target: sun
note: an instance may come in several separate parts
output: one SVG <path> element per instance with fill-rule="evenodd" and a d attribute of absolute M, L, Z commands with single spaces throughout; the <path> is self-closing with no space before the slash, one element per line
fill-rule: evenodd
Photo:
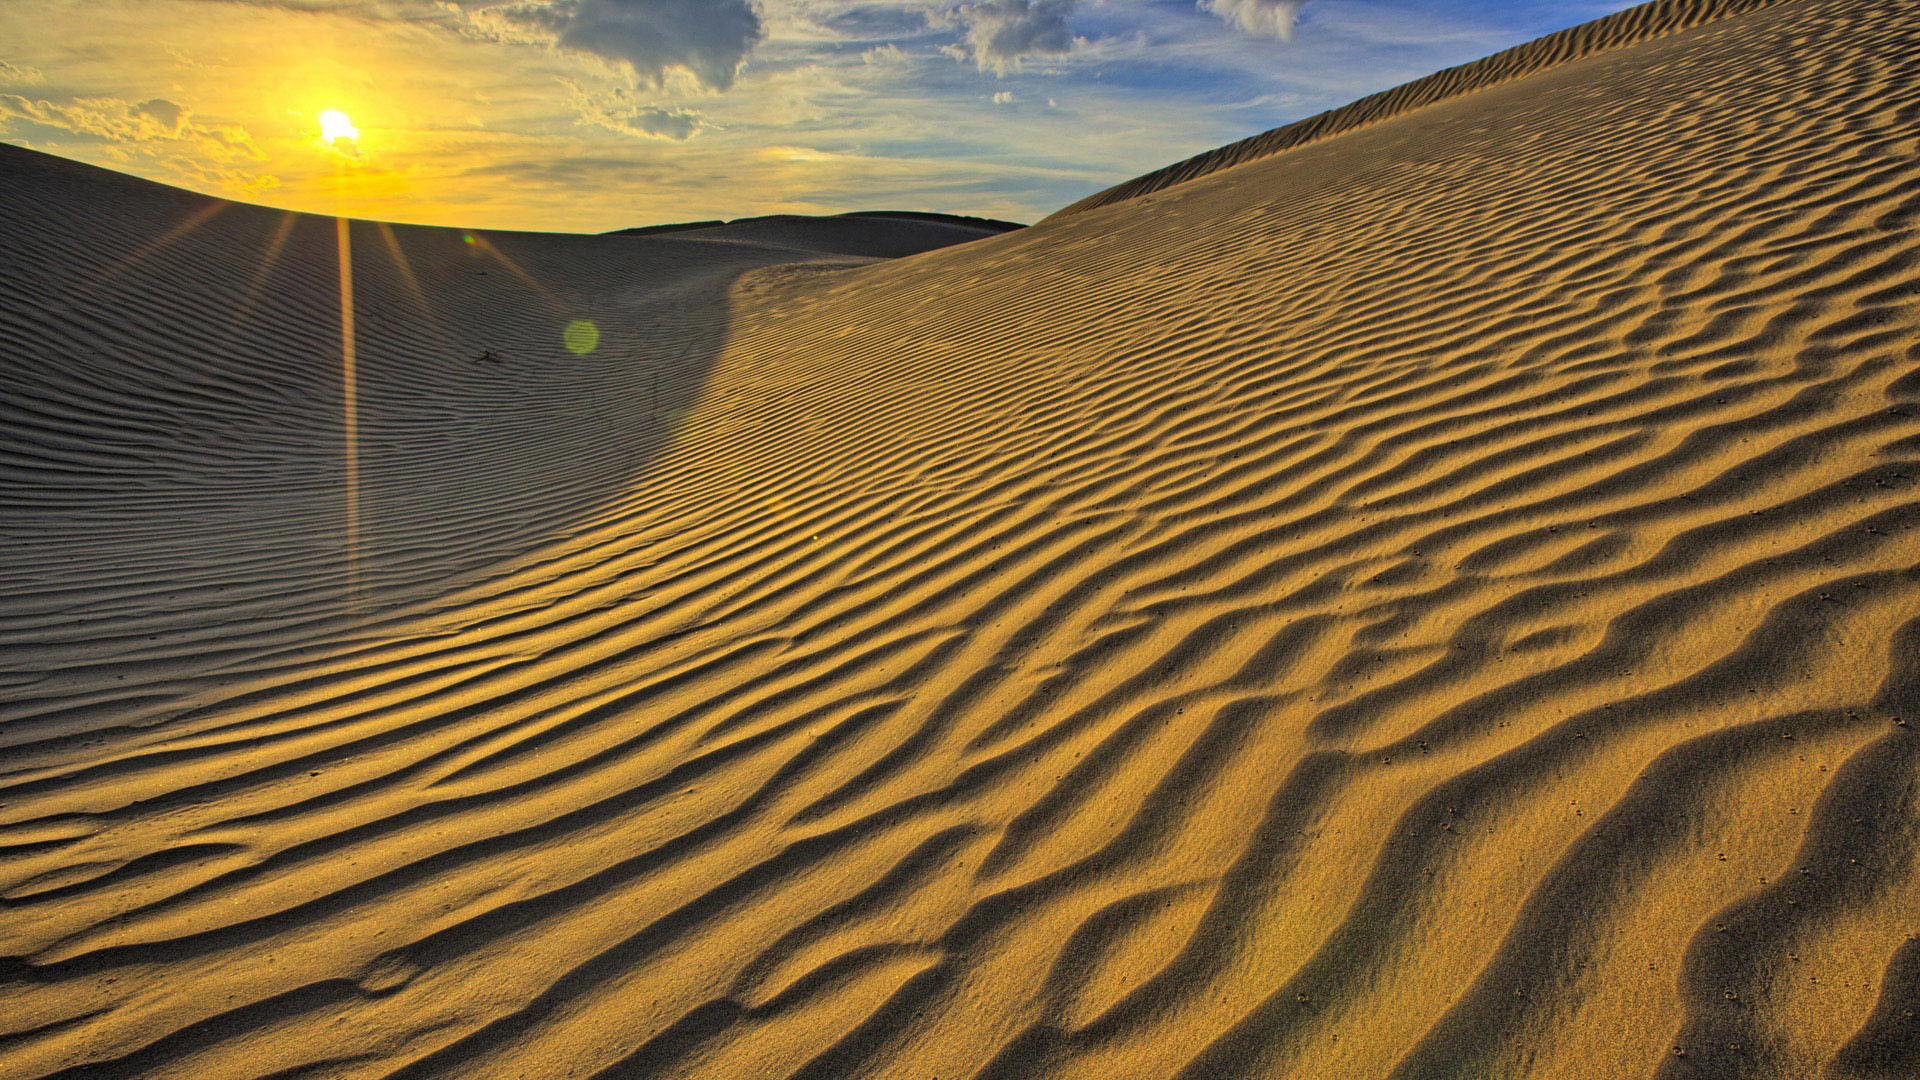
<path fill-rule="evenodd" d="M 343 139 L 350 142 L 358 139 L 359 132 L 345 112 L 335 109 L 329 109 L 320 113 L 318 118 L 320 123 L 322 142 L 333 146 Z"/>

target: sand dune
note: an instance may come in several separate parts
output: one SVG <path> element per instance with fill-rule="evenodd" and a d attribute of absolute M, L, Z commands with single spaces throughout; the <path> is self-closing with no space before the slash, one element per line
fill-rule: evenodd
<path fill-rule="evenodd" d="M 829 245 L 679 235 L 543 237 L 351 226 L 357 358 L 357 512 L 349 507 L 333 224 L 220 204 L 16 151 L 0 154 L 5 291 L 0 610 L 0 1077 L 1633 1077 L 1891 1078 L 1920 1071 L 1920 8 L 1891 0 L 1659 5 L 1664 33 L 1623 34 L 1387 116 L 1018 231 L 888 260 L 847 232 Z M 602 328 L 594 353 L 566 352 L 559 328 L 585 316 Z"/>
<path fill-rule="evenodd" d="M 1594 53 L 1619 48 L 1776 3 L 1781 0 L 1655 0 L 1366 97 L 1349 104 L 1198 155 L 1132 179 L 1078 201 L 1057 213 L 1069 214 L 1150 193 L 1199 176 L 1395 116 Z"/>

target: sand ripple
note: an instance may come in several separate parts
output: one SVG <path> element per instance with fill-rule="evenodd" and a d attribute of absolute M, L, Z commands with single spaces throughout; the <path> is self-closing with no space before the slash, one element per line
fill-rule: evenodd
<path fill-rule="evenodd" d="M 686 253 L 670 274 L 602 238 L 527 240 L 519 256 L 616 327 L 603 368 L 524 348 L 501 373 L 407 342 L 419 324 L 401 318 L 372 361 L 370 443 L 406 468 L 375 469 L 361 606 L 342 596 L 329 407 L 307 404 L 298 373 L 182 349 L 191 299 L 94 328 L 121 376 L 65 352 L 7 373 L 5 651 L 7 771 L 0 778 L 0 1074 L 9 1077 L 1566 1077 L 1887 1078 L 1920 1076 L 1920 317 L 1920 9 L 1907 3 L 1787 0 L 1584 54 L 1158 191 L 959 247 L 855 266 Z M 325 341 L 327 280 L 283 299 L 277 341 Z M 640 402 L 661 352 L 694 339 L 671 409 Z M 476 292 L 459 333 L 537 335 Z M 11 357 L 55 318 L 11 299 L 0 324 Z M 485 430 L 462 452 L 414 411 Z M 29 238 L 49 265 L 79 257 L 53 229 Z M 247 283 L 250 262 L 171 273 Z M 270 475 L 302 499 L 236 496 Z M 440 298 L 460 263 L 419 272 Z"/>

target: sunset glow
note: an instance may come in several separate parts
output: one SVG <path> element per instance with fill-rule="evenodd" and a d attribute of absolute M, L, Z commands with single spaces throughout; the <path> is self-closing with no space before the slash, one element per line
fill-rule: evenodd
<path fill-rule="evenodd" d="M 0 140 L 231 199 L 304 212 L 481 229 L 595 231 L 688 220 L 881 209 L 924 210 L 1026 221 L 1149 169 L 1627 5 L 1626 0 L 1405 0 L 1389 7 L 1360 0 L 1114 0 L 882 0 L 380 0 L 228 0 L 142 0 L 83 6 L 64 0 L 12 0 L 0 5 Z"/>
<path fill-rule="evenodd" d="M 330 145 L 337 145 L 342 141 L 351 142 L 359 138 L 359 129 L 353 125 L 346 113 L 335 109 L 330 109 L 319 113 L 319 119 L 322 141 Z"/>
<path fill-rule="evenodd" d="M 0 0 L 0 916 L 0 1080 L 1920 1080 L 1920 0 Z"/>

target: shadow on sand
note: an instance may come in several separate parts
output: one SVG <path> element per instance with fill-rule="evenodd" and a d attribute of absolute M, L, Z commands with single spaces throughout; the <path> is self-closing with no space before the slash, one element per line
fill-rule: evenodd
<path fill-rule="evenodd" d="M 334 219 L 221 201 L 14 147 L 0 145 L 0 263 L 28 271 L 0 280 L 0 503 L 8 521 L 0 671 L 62 671 L 61 696 L 95 683 L 107 694 L 133 664 L 172 674 L 197 646 L 208 661 L 327 636 L 348 620 L 432 599 L 644 494 L 643 479 L 698 398 L 727 334 L 729 287 L 742 272 L 782 262 L 926 250 L 995 231 L 954 221 L 861 217 L 809 220 L 786 232 L 760 224 L 640 235 L 490 233 Z M 10 717 L 52 721 L 42 735 L 87 731 L 96 721 L 39 714 L 27 690 Z"/>

